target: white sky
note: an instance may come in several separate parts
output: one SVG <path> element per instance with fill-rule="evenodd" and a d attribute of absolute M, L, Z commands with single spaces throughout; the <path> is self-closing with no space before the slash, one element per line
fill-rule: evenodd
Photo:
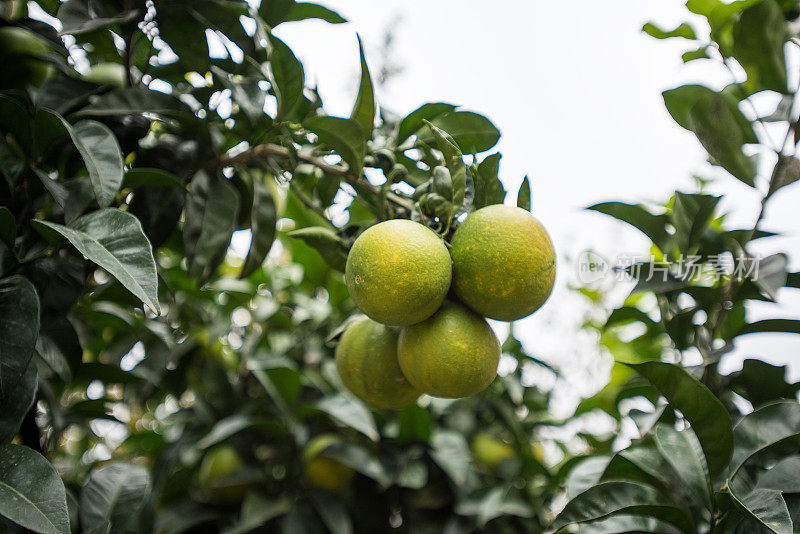
<path fill-rule="evenodd" d="M 305 65 L 309 81 L 318 83 L 328 113 L 346 116 L 352 107 L 359 70 L 356 33 L 364 40 L 373 75 L 381 66 L 381 43 L 388 27 L 396 33 L 392 57 L 404 70 L 378 92 L 379 103 L 402 115 L 426 102 L 447 101 L 487 115 L 504 134 L 498 148 L 503 154 L 501 171 L 504 183 L 513 192 L 526 174 L 533 179 L 532 210 L 551 232 L 560 258 L 558 290 L 541 311 L 517 325 L 518 333 L 530 353 L 561 366 L 572 378 L 572 393 L 588 394 L 604 383 L 609 362 L 598 358 L 593 339 L 575 333 L 587 309 L 565 286 L 576 277 L 565 260 L 590 247 L 613 259 L 619 253 L 646 254 L 647 241 L 637 231 L 606 216 L 583 211 L 586 206 L 606 200 L 664 201 L 675 188 L 693 192 L 692 173 L 721 177 L 709 190 L 732 194 L 723 206 L 733 223 L 745 227 L 753 223 L 760 198 L 756 192 L 704 163 L 705 154 L 692 134 L 676 126 L 664 108 L 661 91 L 689 81 L 720 87 L 732 81 L 726 72 L 703 61 L 684 67 L 679 55 L 692 46 L 681 40 L 658 41 L 640 32 L 643 24 L 651 19 L 663 27 L 673 27 L 686 18 L 683 3 L 675 0 L 622 0 L 613 2 L 471 1 L 328 0 L 321 3 L 338 11 L 351 22 L 342 26 L 313 21 L 280 25 L 275 34 L 285 40 Z M 800 200 L 800 186 L 794 185 L 775 195 L 762 228 L 790 232 L 790 237 L 765 241 L 756 252 L 789 251 L 792 271 L 800 268 L 800 238 L 795 210 Z M 742 358 L 758 355 L 773 363 L 792 363 L 791 376 L 800 380 L 800 336 L 759 334 L 743 337 L 723 366 L 729 371 L 740 367 Z M 749 319 L 775 316 L 800 317 L 800 292 L 788 289 L 780 294 L 781 307 L 750 307 Z M 757 103 L 766 113 L 777 102 L 767 97 Z M 693 19 L 702 34 L 703 22 Z"/>

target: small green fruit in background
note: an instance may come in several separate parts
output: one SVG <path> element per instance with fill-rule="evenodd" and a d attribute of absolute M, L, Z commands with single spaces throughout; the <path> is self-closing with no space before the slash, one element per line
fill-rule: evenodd
<path fill-rule="evenodd" d="M 336 348 L 336 363 L 339 374 L 345 386 L 355 395 L 371 407 L 379 409 L 395 409 L 404 407 L 414 403 L 420 393 L 410 385 L 402 373 L 397 358 L 397 350 L 398 330 L 362 316 L 347 328 Z"/>
<path fill-rule="evenodd" d="M 34 33 L 23 28 L 10 26 L 0 28 L 0 88 L 11 89 L 25 89 L 30 86 L 39 87 L 47 81 L 54 71 L 52 65 L 39 58 L 48 52 L 49 48 L 48 44 Z"/>
<path fill-rule="evenodd" d="M 127 86 L 127 73 L 125 68 L 122 64 L 116 63 L 100 63 L 91 67 L 87 74 L 82 78 L 89 82 L 121 88 Z"/>
<path fill-rule="evenodd" d="M 228 445 L 220 445 L 207 452 L 201 464 L 198 477 L 201 486 L 211 499 L 217 502 L 229 504 L 240 501 L 251 485 L 240 480 L 236 475 L 241 473 L 246 466 L 234 448 Z"/>
<path fill-rule="evenodd" d="M 310 483 L 319 488 L 335 493 L 340 493 L 349 487 L 355 475 L 354 470 L 334 459 L 324 456 L 324 450 L 328 447 L 342 442 L 338 436 L 330 434 L 324 434 L 311 439 L 304 449 L 302 457 L 304 465 L 306 478 Z"/>
<path fill-rule="evenodd" d="M 479 432 L 473 439 L 471 445 L 473 456 L 477 462 L 491 469 L 497 468 L 505 459 L 512 459 L 516 457 L 516 452 L 511 446 L 495 436 L 486 432 Z"/>

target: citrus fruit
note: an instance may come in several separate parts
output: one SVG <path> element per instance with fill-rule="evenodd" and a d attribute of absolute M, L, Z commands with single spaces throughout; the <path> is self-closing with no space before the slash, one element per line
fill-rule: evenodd
<path fill-rule="evenodd" d="M 488 318 L 505 321 L 512 321 L 526 317 L 541 307 L 551 293 L 555 278 L 555 253 L 550 239 L 542 224 L 527 211 L 513 206 L 491 205 L 471 213 L 456 231 L 452 239 L 451 254 L 453 261 L 453 284 L 456 295 L 472 309 Z"/>
<path fill-rule="evenodd" d="M 505 459 L 512 459 L 516 457 L 516 452 L 511 446 L 493 435 L 486 432 L 479 432 L 473 439 L 471 443 L 471 448 L 474 458 L 480 463 L 492 469 L 498 467 Z"/>
<path fill-rule="evenodd" d="M 336 349 L 336 363 L 339 374 L 345 386 L 356 396 L 373 408 L 384 409 L 393 409 L 408 406 L 418 398 L 419 392 L 411 386 L 401 372 L 397 359 L 397 350 L 398 330 L 376 322 L 366 317 L 361 316 L 346 329 Z"/>
<path fill-rule="evenodd" d="M 49 63 L 38 58 L 46 53 L 50 49 L 45 41 L 32 32 L 19 27 L 8 26 L 0 28 L 0 88 L 10 88 L 23 89 L 30 85 L 37 87 L 43 85 L 53 72 L 53 68 Z"/>
<path fill-rule="evenodd" d="M 244 469 L 245 465 L 234 448 L 228 445 L 220 445 L 206 453 L 201 464 L 198 477 L 201 486 L 213 500 L 224 503 L 236 502 L 242 499 L 250 484 L 241 481 L 237 476 Z"/>
<path fill-rule="evenodd" d="M 484 319 L 465 307 L 447 302 L 429 319 L 402 329 L 398 340 L 398 360 L 403 373 L 410 383 L 420 391 L 433 396 L 451 398 L 465 397 L 483 390 L 492 382 L 495 376 L 500 355 L 500 344 L 492 329 Z"/>
<path fill-rule="evenodd" d="M 311 439 L 304 449 L 302 457 L 305 469 L 305 475 L 309 482 L 318 487 L 333 492 L 338 493 L 349 487 L 355 474 L 353 469 L 332 458 L 324 456 L 324 450 L 330 446 L 342 442 L 337 436 L 330 434 L 324 434 Z"/>
<path fill-rule="evenodd" d="M 450 256 L 444 243 L 433 231 L 418 223 L 408 220 L 389 220 L 370 227 L 357 238 L 349 253 L 346 264 L 345 278 L 349 293 L 361 311 L 374 320 L 384 324 L 399 326 L 417 323 L 429 317 L 439 308 L 449 288 L 452 274 Z"/>

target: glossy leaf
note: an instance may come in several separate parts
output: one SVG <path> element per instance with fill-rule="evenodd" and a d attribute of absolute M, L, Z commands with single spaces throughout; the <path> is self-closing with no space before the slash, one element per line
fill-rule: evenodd
<path fill-rule="evenodd" d="M 7 399 L 0 401 L 0 444 L 5 444 L 11 441 L 17 434 L 23 419 L 32 406 L 36 396 L 38 380 L 38 371 L 35 363 L 31 362 L 13 392 Z"/>
<path fill-rule="evenodd" d="M 783 93 L 787 92 L 787 82 L 786 67 L 783 47 L 787 38 L 784 14 L 778 2 L 774 0 L 763 0 L 745 9 L 733 26 L 733 50 L 736 58 L 748 74 L 747 84 L 753 92 L 763 89 L 769 89 Z"/>
<path fill-rule="evenodd" d="M 329 23 L 336 24 L 348 22 L 340 14 L 328 8 L 315 3 L 301 2 L 295 2 L 292 6 L 283 22 L 297 21 L 309 19 L 319 19 Z"/>
<path fill-rule="evenodd" d="M 253 182 L 254 190 L 250 220 L 251 242 L 242 270 L 241 277 L 247 277 L 260 267 L 266 258 L 272 246 L 274 240 L 277 215 L 275 203 L 268 187 L 261 179 L 255 178 Z M 273 179 L 270 174 L 263 178 L 269 180 Z"/>
<path fill-rule="evenodd" d="M 26 447 L 12 444 L 0 445 L 0 514 L 26 528 L 42 534 L 69 534 L 70 530 L 64 485 L 54 467 L 40 454 Z"/>
<path fill-rule="evenodd" d="M 26 278 L 19 274 L 0 280 L 0 403 L 11 398 L 27 370 L 32 357 L 40 325 L 40 303 L 35 286 Z"/>
<path fill-rule="evenodd" d="M 702 448 L 693 431 L 689 428 L 682 431 L 677 431 L 671 426 L 659 423 L 654 430 L 655 443 L 659 451 L 691 493 L 694 501 L 700 503 L 708 509 L 712 509 L 712 498 L 710 488 L 710 476 Z"/>
<path fill-rule="evenodd" d="M 283 119 L 292 117 L 294 110 L 302 99 L 305 80 L 303 67 L 289 47 L 282 41 L 273 35 L 269 35 L 269 41 L 270 45 L 269 60 L 271 80 L 278 102 L 278 117 Z"/>
<path fill-rule="evenodd" d="M 348 396 L 341 394 L 324 398 L 316 404 L 316 408 L 326 413 L 343 424 L 363 434 L 374 441 L 378 441 L 379 437 L 375 423 L 370 413 L 363 404 Z"/>
<path fill-rule="evenodd" d="M 794 530 L 791 517 L 786 504 L 780 491 L 771 489 L 758 488 L 744 494 L 740 494 L 731 488 L 730 494 L 736 504 L 750 517 L 774 534 L 792 534 Z"/>
<path fill-rule="evenodd" d="M 794 401 L 781 401 L 761 407 L 742 417 L 734 427 L 733 431 L 735 446 L 728 470 L 728 477 L 733 477 L 745 462 L 754 455 L 769 448 L 780 444 L 785 440 L 793 439 L 800 435 L 800 404 Z"/>
<path fill-rule="evenodd" d="M 151 246 L 142 230 L 141 224 L 133 215 L 114 208 L 109 208 L 96 211 L 82 217 L 68 227 L 47 221 L 41 220 L 34 221 L 37 225 L 44 226 L 61 234 L 84 256 L 106 270 L 131 292 L 156 312 L 160 313 L 157 291 L 157 281 L 156 268 Z"/>
<path fill-rule="evenodd" d="M 758 478 L 757 487 L 779 490 L 784 493 L 800 493 L 800 456 L 789 456 L 781 460 L 765 473 Z"/>
<path fill-rule="evenodd" d="M 288 236 L 296 239 L 300 239 L 316 250 L 330 267 L 344 273 L 347 257 L 347 249 L 342 241 L 335 232 L 327 228 L 321 227 L 309 227 L 300 229 L 287 233 Z"/>
<path fill-rule="evenodd" d="M 348 165 L 351 173 L 357 176 L 361 175 L 366 148 L 366 141 L 360 125 L 353 120 L 327 116 L 316 116 L 304 121 L 303 126 L 310 131 L 316 134 L 322 144 L 336 151 Z"/>
<path fill-rule="evenodd" d="M 117 462 L 95 469 L 91 474 L 88 481 L 81 491 L 80 502 L 80 511 L 81 525 L 88 530 L 109 523 L 113 532 L 130 533 L 138 532 L 141 527 L 140 515 L 150 496 L 151 484 L 149 472 L 141 466 Z"/>
<path fill-rule="evenodd" d="M 454 111 L 457 106 L 446 103 L 426 103 L 404 117 L 399 124 L 397 135 L 397 142 L 400 143 L 423 127 L 425 120 L 430 121 L 443 114 Z"/>
<path fill-rule="evenodd" d="M 727 410 L 709 389 L 677 365 L 659 362 L 644 362 L 637 364 L 626 364 L 647 379 L 667 400 L 674 408 L 679 410 L 690 423 L 701 445 L 711 476 L 717 476 L 730 460 L 733 448 L 733 434 Z"/>
<path fill-rule="evenodd" d="M 474 187 L 473 204 L 474 209 L 479 209 L 486 206 L 496 204 L 502 204 L 505 198 L 506 192 L 499 178 L 499 166 L 502 155 L 497 153 L 487 156 L 478 166 L 477 173 L 473 173 L 472 178 Z"/>
<path fill-rule="evenodd" d="M 376 109 L 375 98 L 372 81 L 364 54 L 363 42 L 358 38 L 361 69 L 361 77 L 358 94 L 350 118 L 360 126 L 365 139 L 370 139 L 372 134 Z"/>
<path fill-rule="evenodd" d="M 582 525 L 580 530 L 581 534 L 605 534 L 638 533 L 661 534 L 678 534 L 683 532 L 680 529 L 664 521 L 655 518 L 621 514 L 616 514 L 606 518 Z"/>

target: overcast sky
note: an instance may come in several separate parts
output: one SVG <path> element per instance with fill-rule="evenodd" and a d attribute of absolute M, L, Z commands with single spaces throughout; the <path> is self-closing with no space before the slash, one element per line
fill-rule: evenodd
<path fill-rule="evenodd" d="M 720 177 L 709 191 L 731 193 L 721 208 L 730 213 L 731 226 L 751 226 L 757 213 L 759 193 L 705 164 L 705 154 L 693 135 L 675 124 L 664 108 L 661 92 L 685 82 L 702 82 L 718 88 L 732 81 L 729 73 L 703 60 L 684 67 L 679 55 L 692 46 L 681 40 L 658 41 L 640 32 L 643 24 L 651 20 L 670 28 L 687 19 L 683 2 L 672 0 L 621 0 L 614 2 L 496 1 L 323 0 L 351 22 L 338 26 L 316 21 L 283 24 L 276 30 L 305 64 L 308 79 L 318 85 L 329 114 L 347 115 L 352 107 L 359 71 L 356 32 L 363 37 L 373 74 L 384 64 L 382 42 L 388 29 L 395 35 L 390 60 L 403 70 L 378 91 L 379 103 L 402 115 L 426 102 L 447 101 L 487 115 L 501 130 L 502 178 L 513 192 L 526 174 L 533 180 L 532 210 L 550 231 L 559 255 L 558 290 L 542 311 L 519 324 L 519 334 L 530 353 L 561 366 L 574 377 L 575 390 L 587 395 L 602 384 L 609 361 L 598 358 L 592 338 L 574 334 L 586 308 L 564 288 L 576 278 L 567 259 L 590 247 L 613 259 L 618 253 L 647 254 L 647 241 L 638 232 L 605 216 L 584 211 L 583 207 L 606 200 L 664 201 L 675 188 L 693 192 L 692 173 Z M 729 371 L 740 367 L 742 358 L 758 355 L 773 363 L 792 363 L 791 376 L 800 380 L 800 336 L 760 334 L 743 337 L 723 366 Z M 791 232 L 787 238 L 767 240 L 754 252 L 789 251 L 792 271 L 800 267 L 797 207 L 800 202 L 799 184 L 776 194 L 763 227 Z M 800 291 L 782 291 L 780 307 L 750 307 L 750 320 L 769 316 L 800 317 Z M 767 96 L 756 103 L 762 112 L 770 112 L 777 102 Z M 691 19 L 701 34 L 707 31 L 701 20 Z"/>

